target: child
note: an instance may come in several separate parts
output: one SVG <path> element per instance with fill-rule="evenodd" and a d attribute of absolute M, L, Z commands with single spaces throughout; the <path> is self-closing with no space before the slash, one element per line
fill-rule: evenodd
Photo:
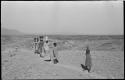
<path fill-rule="evenodd" d="M 89 72 L 90 72 L 92 64 L 90 51 L 89 47 L 87 45 L 86 52 L 86 56 L 85 65 L 88 71 Z"/>

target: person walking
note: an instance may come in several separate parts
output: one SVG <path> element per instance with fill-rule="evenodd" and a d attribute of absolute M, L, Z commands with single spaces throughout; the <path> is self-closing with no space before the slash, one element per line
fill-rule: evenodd
<path fill-rule="evenodd" d="M 44 41 L 48 41 L 48 37 L 47 34 L 44 38 Z"/>
<path fill-rule="evenodd" d="M 46 56 L 49 52 L 49 42 L 47 41 L 45 41 L 44 45 L 44 49 Z"/>
<path fill-rule="evenodd" d="M 60 61 L 58 61 L 59 58 L 58 57 L 57 44 L 58 43 L 53 43 L 54 47 L 53 48 L 53 63 L 56 64 Z"/>
<path fill-rule="evenodd" d="M 92 61 L 90 51 L 89 46 L 87 46 L 86 51 L 86 56 L 85 65 L 88 71 L 89 72 L 90 72 L 92 65 Z"/>
<path fill-rule="evenodd" d="M 38 52 L 40 53 L 40 57 L 44 57 L 44 50 L 43 46 L 44 44 L 43 40 L 43 36 L 38 37 L 40 38 L 40 41 L 38 45 Z"/>
<path fill-rule="evenodd" d="M 39 37 L 37 37 L 36 40 L 36 51 L 34 52 L 38 53 L 38 47 L 39 41 Z"/>
<path fill-rule="evenodd" d="M 36 53 L 37 47 L 37 38 L 35 36 L 34 41 L 34 53 Z"/>
<path fill-rule="evenodd" d="M 53 51 L 53 46 L 54 48 L 53 42 L 49 43 L 51 44 L 49 48 L 49 53 L 50 61 L 52 61 L 52 63 L 54 58 Z"/>

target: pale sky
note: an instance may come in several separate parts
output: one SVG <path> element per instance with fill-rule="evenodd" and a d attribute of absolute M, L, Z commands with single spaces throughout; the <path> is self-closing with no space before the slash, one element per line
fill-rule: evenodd
<path fill-rule="evenodd" d="M 35 33 L 54 34 L 84 34 L 98 34 L 96 35 L 103 34 L 101 35 L 110 34 L 123 34 L 124 31 L 123 26 L 123 2 L 121 1 L 2 1 L 1 4 L 1 19 L 2 27 L 18 30 L 22 32 L 29 33 Z"/>

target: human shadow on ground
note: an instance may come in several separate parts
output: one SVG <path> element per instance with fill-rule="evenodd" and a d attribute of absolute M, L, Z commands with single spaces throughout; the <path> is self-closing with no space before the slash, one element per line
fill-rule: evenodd
<path fill-rule="evenodd" d="M 49 62 L 52 60 L 43 60 Z"/>
<path fill-rule="evenodd" d="M 81 66 L 83 70 L 84 72 L 84 70 L 88 70 L 86 66 L 82 64 L 81 65 Z"/>
<path fill-rule="evenodd" d="M 41 54 L 36 50 L 34 53 L 37 54 Z"/>

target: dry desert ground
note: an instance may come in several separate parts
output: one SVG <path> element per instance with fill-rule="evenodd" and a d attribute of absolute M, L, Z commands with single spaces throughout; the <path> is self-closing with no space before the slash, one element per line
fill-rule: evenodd
<path fill-rule="evenodd" d="M 66 38 L 62 36 L 58 38 L 56 35 L 56 37 L 52 37 L 50 36 L 49 38 L 56 40 L 58 44 L 59 59 L 59 63 L 58 64 L 54 64 L 46 60 L 50 57 L 46 56 L 45 58 L 41 58 L 38 54 L 34 54 L 33 47 L 33 37 L 35 36 L 20 36 L 1 36 L 1 52 L 2 72 L 2 78 L 3 80 L 12 79 L 123 79 L 124 77 L 124 39 L 123 35 L 122 37 L 117 36 L 115 37 L 109 36 L 105 38 L 106 37 L 91 37 L 93 36 L 86 37 L 76 36 L 75 38 L 73 37 L 68 36 L 68 38 Z M 92 58 L 92 62 L 93 64 L 91 73 L 89 73 L 81 67 L 81 64 L 85 65 L 85 49 L 86 45 L 89 45 L 90 47 L 91 54 Z M 18 49 L 17 50 L 14 48 L 18 47 Z"/>

